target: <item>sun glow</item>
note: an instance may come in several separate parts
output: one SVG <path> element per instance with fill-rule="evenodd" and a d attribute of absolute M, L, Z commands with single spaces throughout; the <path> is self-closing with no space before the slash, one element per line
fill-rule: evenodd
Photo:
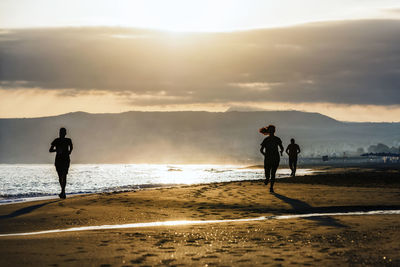
<path fill-rule="evenodd" d="M 398 18 L 399 14 L 390 10 L 398 8 L 398 0 L 364 1 L 362 7 L 358 0 L 337 0 L 333 1 L 307 0 L 300 1 L 288 0 L 275 1 L 263 0 L 163 0 L 121 0 L 117 1 L 103 0 L 71 0 L 67 1 L 59 0 L 1 0 L 0 5 L 0 28 L 16 28 L 78 26 L 116 26 L 150 28 L 174 31 L 229 31 L 245 29 L 286 26 L 315 21 L 372 18 Z"/>
<path fill-rule="evenodd" d="M 184 0 L 158 1 L 152 0 L 140 6 L 142 12 L 135 17 L 129 16 L 125 16 L 124 21 L 120 22 L 124 25 L 136 25 L 140 27 L 152 28 L 156 28 L 173 31 L 215 31 L 218 29 L 229 29 L 233 25 L 237 24 L 241 18 L 240 15 L 243 11 L 244 6 L 237 1 L 218 0 L 220 1 L 190 1 Z M 138 8 L 137 2 L 131 2 L 131 9 Z"/>

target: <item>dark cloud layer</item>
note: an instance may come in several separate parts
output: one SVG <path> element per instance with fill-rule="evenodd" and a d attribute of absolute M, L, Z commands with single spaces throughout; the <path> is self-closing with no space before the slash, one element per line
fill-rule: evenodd
<path fill-rule="evenodd" d="M 388 105 L 400 104 L 400 20 L 385 21 L 372 20 L 362 21 L 318 23 L 286 28 L 256 30 L 227 33 L 213 33 L 177 34 L 146 30 L 115 28 L 70 28 L 14 30 L 0 32 L 0 79 L 2 88 L 37 87 L 52 90 L 62 90 L 75 89 L 71 92 L 78 94 L 87 90 L 104 90 L 122 93 L 133 93 L 138 96 L 151 96 L 143 99 L 138 98 L 136 105 L 247 101 L 329 102 L 334 103 Z"/>

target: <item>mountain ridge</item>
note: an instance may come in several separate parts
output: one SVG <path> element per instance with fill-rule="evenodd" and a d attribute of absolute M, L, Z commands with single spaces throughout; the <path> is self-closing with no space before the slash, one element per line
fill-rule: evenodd
<path fill-rule="evenodd" d="M 278 128 L 276 133 L 287 147 L 290 138 L 295 138 L 302 148 L 302 156 L 316 156 L 333 153 L 340 154 L 346 151 L 351 151 L 381 142 L 394 147 L 400 144 L 400 123 L 358 123 L 340 122 L 322 114 L 296 111 L 260 111 L 244 112 L 238 111 L 224 112 L 189 111 L 155 112 L 130 111 L 121 113 L 102 113 L 94 114 L 83 112 L 75 112 L 41 118 L 7 119 L 0 119 L 0 163 L 52 163 L 54 156 L 47 152 L 50 142 L 57 137 L 59 127 L 66 127 L 74 143 L 73 162 L 78 163 L 237 163 L 251 164 L 260 162 L 262 158 L 259 152 L 259 145 L 264 137 L 258 133 L 258 129 L 269 124 L 274 124 Z"/>

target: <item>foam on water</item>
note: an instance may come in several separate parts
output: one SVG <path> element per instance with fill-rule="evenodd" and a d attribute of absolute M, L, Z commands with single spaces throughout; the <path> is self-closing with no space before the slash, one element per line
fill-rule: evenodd
<path fill-rule="evenodd" d="M 327 216 L 350 216 L 373 215 L 400 215 L 400 210 L 377 210 L 373 211 L 364 212 L 358 211 L 354 212 L 332 213 L 321 213 L 299 214 L 289 215 L 265 216 L 253 218 L 237 219 L 215 220 L 191 221 L 186 220 L 176 221 L 153 222 L 124 224 L 110 225 L 88 226 L 78 227 L 63 229 L 58 229 L 42 231 L 21 233 L 0 234 L 0 237 L 21 236 L 35 235 L 55 233 L 72 232 L 82 231 L 101 230 L 123 229 L 134 228 L 154 227 L 167 226 L 193 225 L 200 224 L 226 223 L 233 222 L 247 222 L 267 220 L 274 220 L 302 218 L 316 217 Z"/>
<path fill-rule="evenodd" d="M 264 171 L 261 169 L 245 169 L 240 166 L 224 165 L 168 165 L 146 164 L 73 164 L 70 169 L 67 181 L 67 194 L 75 194 L 94 193 L 133 190 L 145 187 L 158 187 L 167 185 L 188 184 L 198 184 L 235 181 L 244 180 L 255 180 L 264 178 Z M 60 189 L 56 172 L 54 166 L 50 164 L 0 164 L 0 204 L 5 204 L 42 199 L 47 199 L 56 198 Z M 284 177 L 290 174 L 290 169 L 279 169 L 277 177 Z M 311 173 L 311 170 L 305 169 L 300 169 L 297 174 L 302 175 Z"/>

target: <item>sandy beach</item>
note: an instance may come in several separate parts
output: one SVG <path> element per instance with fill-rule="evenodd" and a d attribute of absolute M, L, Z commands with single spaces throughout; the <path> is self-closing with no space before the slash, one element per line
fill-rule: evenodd
<path fill-rule="evenodd" d="M 73 265 L 94 266 L 152 266 L 156 265 L 235 266 L 261 265 L 282 266 L 298 265 L 311 266 L 355 265 L 400 266 L 400 215 L 382 215 L 341 216 L 327 216 L 287 219 L 275 219 L 247 222 L 226 222 L 164 226 L 42 234 L 29 236 L 0 236 L 0 266 L 7 266 L 69 266 Z M 262 216 L 382 210 L 400 210 L 400 191 L 399 174 L 398 170 L 365 171 L 353 170 L 346 172 L 338 172 L 305 177 L 282 179 L 277 182 L 274 195 L 270 193 L 262 181 L 248 181 L 185 186 L 114 193 L 75 196 L 62 200 L 47 200 L 0 206 L 0 234 L 19 233 L 87 226 L 184 220 L 191 221 L 254 218 Z"/>

